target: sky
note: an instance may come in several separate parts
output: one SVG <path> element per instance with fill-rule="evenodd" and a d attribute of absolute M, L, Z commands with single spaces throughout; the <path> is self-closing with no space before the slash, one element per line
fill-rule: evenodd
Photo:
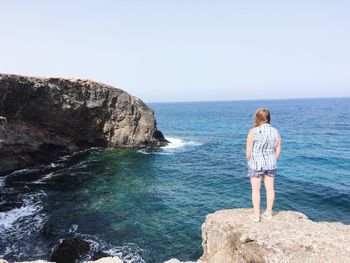
<path fill-rule="evenodd" d="M 71 77 L 92 79 L 120 88 L 148 102 L 231 100 L 324 97 L 350 97 L 350 1 L 326 0 L 261 1 L 185 0 L 129 0 L 35 1 L 0 0 L 0 72 L 43 77 Z"/>

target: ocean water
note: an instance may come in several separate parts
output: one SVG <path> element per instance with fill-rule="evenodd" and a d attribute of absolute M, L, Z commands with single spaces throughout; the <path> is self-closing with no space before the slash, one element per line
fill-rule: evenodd
<path fill-rule="evenodd" d="M 18 201 L 21 205 L 8 211 L 0 212 L 0 256 L 12 260 L 47 258 L 60 239 L 78 236 L 90 242 L 94 250 L 100 250 L 122 257 L 125 262 L 162 262 L 173 257 L 183 260 L 195 260 L 202 254 L 201 241 L 201 226 L 207 214 L 222 209 L 251 207 L 249 180 L 246 176 L 245 143 L 247 133 L 252 124 L 253 112 L 260 107 L 269 107 L 272 117 L 272 125 L 279 129 L 282 137 L 282 151 L 276 179 L 276 210 L 296 210 L 304 213 L 314 221 L 339 221 L 350 225 L 350 98 L 337 99 L 318 99 L 179 103 L 155 103 L 149 104 L 155 111 L 159 128 L 172 144 L 155 151 L 135 150 L 94 152 L 67 168 L 23 181 L 19 179 L 0 178 L 1 203 Z M 262 202 L 264 207 L 264 194 L 262 190 Z"/>

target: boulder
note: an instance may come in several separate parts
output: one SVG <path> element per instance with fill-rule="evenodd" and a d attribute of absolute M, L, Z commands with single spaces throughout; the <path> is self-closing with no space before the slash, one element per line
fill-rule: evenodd
<path fill-rule="evenodd" d="M 84 255 L 90 250 L 90 246 L 88 242 L 81 240 L 77 238 L 73 238 L 71 239 L 67 239 L 62 241 L 55 250 L 52 255 L 51 260 L 57 263 L 73 263 Z"/>
<path fill-rule="evenodd" d="M 350 262 L 350 226 L 337 222 L 316 222 L 309 220 L 303 213 L 288 211 L 282 211 L 275 213 L 272 219 L 268 220 L 263 220 L 259 223 L 254 223 L 249 220 L 249 215 L 254 212 L 250 209 L 232 209 L 228 210 L 223 210 L 207 215 L 206 219 L 202 227 L 202 245 L 204 253 L 197 262 L 200 263 L 237 263 L 253 262 L 260 263 L 266 262 L 291 263 L 319 263 L 324 262 L 333 263 L 345 263 Z M 172 260 L 166 263 L 175 262 L 181 262 Z"/>
<path fill-rule="evenodd" d="M 40 163 L 49 163 L 55 160 L 60 156 L 91 147 L 116 148 L 144 148 L 164 146 L 168 142 L 157 128 L 156 121 L 153 110 L 139 99 L 120 89 L 101 83 L 89 80 L 66 78 L 46 78 L 28 77 L 16 75 L 0 74 L 0 174 L 8 171 L 27 167 Z"/>

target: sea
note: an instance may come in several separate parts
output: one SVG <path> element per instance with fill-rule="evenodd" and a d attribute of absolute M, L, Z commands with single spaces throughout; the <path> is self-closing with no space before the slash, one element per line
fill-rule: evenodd
<path fill-rule="evenodd" d="M 78 237 L 89 242 L 94 252 L 100 250 L 110 254 L 120 256 L 126 263 L 159 263 L 174 257 L 183 260 L 197 260 L 202 254 L 201 225 L 208 214 L 220 209 L 251 208 L 251 192 L 245 157 L 245 145 L 247 133 L 252 126 L 254 113 L 257 108 L 266 107 L 271 111 L 271 124 L 278 129 L 282 137 L 282 149 L 275 180 L 276 197 L 274 209 L 299 211 L 316 221 L 337 221 L 350 225 L 350 98 L 323 98 L 313 99 L 160 103 L 148 103 L 154 109 L 158 127 L 170 142 L 168 146 L 155 150 L 110 150 L 93 152 L 62 169 L 45 173 L 37 177 L 20 177 L 17 173 L 27 173 L 27 169 L 0 178 L 0 205 L 16 202 L 17 207 L 0 212 L 0 257 L 12 261 L 40 259 L 49 259 L 52 251 L 62 239 Z M 265 195 L 262 187 L 262 207 L 265 206 Z"/>

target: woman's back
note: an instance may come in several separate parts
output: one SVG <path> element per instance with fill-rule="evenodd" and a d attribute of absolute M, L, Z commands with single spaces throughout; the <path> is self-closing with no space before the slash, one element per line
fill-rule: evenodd
<path fill-rule="evenodd" d="M 252 153 L 251 158 L 248 163 L 249 167 L 254 170 L 271 170 L 276 169 L 277 165 L 277 161 L 275 151 L 279 136 L 277 129 L 266 123 L 253 128 L 254 134 L 252 144 Z"/>
<path fill-rule="evenodd" d="M 252 190 L 252 201 L 254 209 L 254 214 L 249 217 L 254 222 L 259 223 L 261 217 L 268 220 L 272 218 L 272 210 L 275 196 L 274 187 L 274 181 L 277 169 L 277 159 L 279 159 L 281 148 L 281 137 L 276 128 L 272 127 L 270 123 L 271 119 L 269 110 L 265 108 L 261 108 L 256 110 L 254 119 L 253 128 L 249 130 L 247 137 L 246 148 L 246 158 L 248 161 L 248 172 L 247 174 L 250 179 Z M 264 181 L 266 192 L 266 211 L 260 216 L 260 192 L 262 177 Z"/>

